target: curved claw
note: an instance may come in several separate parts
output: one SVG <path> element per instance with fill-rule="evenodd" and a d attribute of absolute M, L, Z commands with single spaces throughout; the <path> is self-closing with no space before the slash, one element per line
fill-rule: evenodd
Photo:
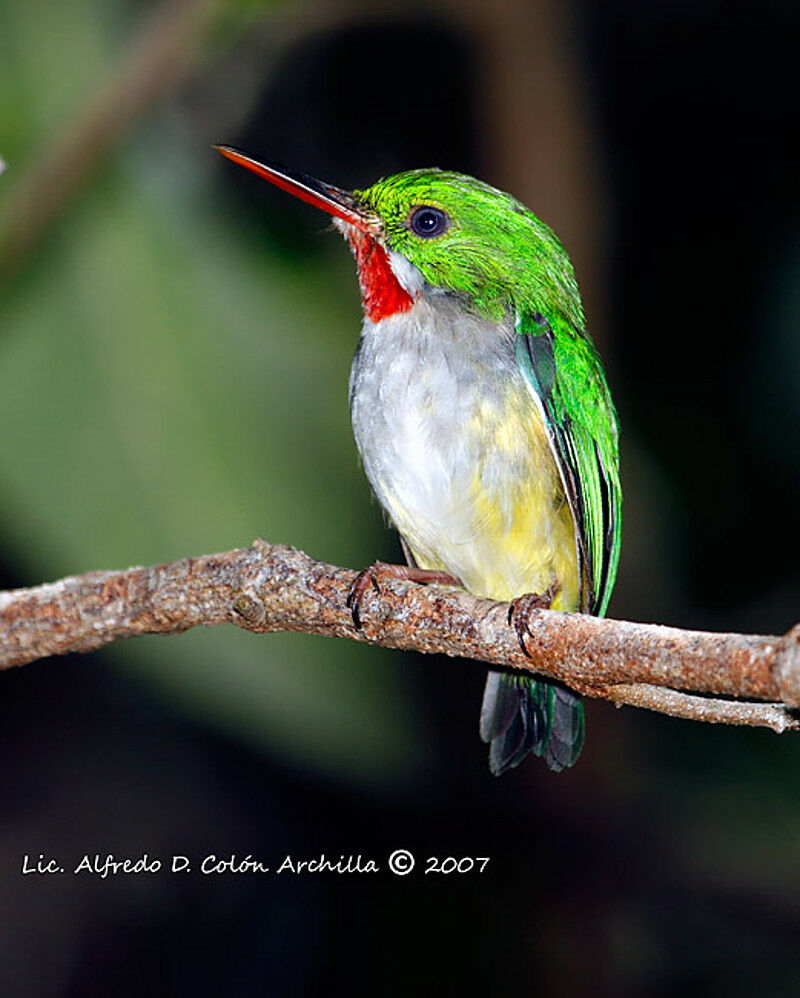
<path fill-rule="evenodd" d="M 556 580 L 542 593 L 526 593 L 510 601 L 508 612 L 508 624 L 514 628 L 521 650 L 527 658 L 531 657 L 525 643 L 525 634 L 529 632 L 530 616 L 535 610 L 550 609 L 554 600 L 561 590 L 561 584 Z"/>
<path fill-rule="evenodd" d="M 361 603 L 370 585 L 376 593 L 380 593 L 380 588 L 375 575 L 375 570 L 380 563 L 376 563 L 360 571 L 351 586 L 345 601 L 347 606 L 350 610 L 354 625 L 357 630 L 362 630 L 362 625 L 360 611 Z"/>
<path fill-rule="evenodd" d="M 362 630 L 361 612 L 361 603 L 370 585 L 376 593 L 380 593 L 379 576 L 410 581 L 423 585 L 432 584 L 448 585 L 463 588 L 461 581 L 454 576 L 444 571 L 424 569 L 413 566 L 395 565 L 377 561 L 358 574 L 351 586 L 345 603 L 351 611 L 353 622 L 357 630 Z"/>

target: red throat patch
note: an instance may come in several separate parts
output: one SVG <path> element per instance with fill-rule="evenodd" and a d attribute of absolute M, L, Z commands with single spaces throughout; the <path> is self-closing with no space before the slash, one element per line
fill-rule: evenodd
<path fill-rule="evenodd" d="M 347 235 L 356 257 L 359 281 L 364 308 L 369 320 L 376 322 L 400 312 L 406 311 L 412 307 L 413 301 L 411 296 L 401 285 L 393 272 L 385 249 L 371 236 L 350 226 Z"/>

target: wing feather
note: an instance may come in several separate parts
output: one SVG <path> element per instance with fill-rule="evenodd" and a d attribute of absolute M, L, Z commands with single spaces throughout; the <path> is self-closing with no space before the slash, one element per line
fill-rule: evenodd
<path fill-rule="evenodd" d="M 576 545 L 581 581 L 581 609 L 602 616 L 606 611 L 615 580 L 619 556 L 621 519 L 617 418 L 600 362 L 589 340 L 566 320 L 555 314 L 547 316 L 537 312 L 517 316 L 515 350 L 518 362 L 545 422 L 575 525 Z"/>

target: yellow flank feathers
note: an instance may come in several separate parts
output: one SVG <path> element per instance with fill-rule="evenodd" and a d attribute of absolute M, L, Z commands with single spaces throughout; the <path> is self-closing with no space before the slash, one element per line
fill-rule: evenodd
<path fill-rule="evenodd" d="M 445 570 L 458 576 L 468 590 L 488 598 L 507 600 L 527 592 L 543 592 L 556 580 L 562 587 L 552 607 L 570 612 L 579 609 L 580 589 L 573 519 L 543 423 L 529 396 L 512 385 L 502 407 L 479 403 L 465 432 L 481 442 L 480 459 L 475 466 L 465 494 L 450 512 L 455 529 L 441 531 L 434 549 L 429 539 L 389 503 L 392 515 L 420 567 Z"/>

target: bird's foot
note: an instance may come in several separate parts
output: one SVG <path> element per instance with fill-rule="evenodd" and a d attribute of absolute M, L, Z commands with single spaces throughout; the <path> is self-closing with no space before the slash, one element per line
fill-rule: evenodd
<path fill-rule="evenodd" d="M 555 579 L 543 593 L 526 593 L 512 600 L 509 605 L 508 614 L 508 622 L 514 629 L 521 648 L 526 657 L 530 657 L 525 641 L 525 636 L 529 631 L 530 617 L 535 610 L 550 609 L 554 600 L 561 591 L 561 584 Z"/>
<path fill-rule="evenodd" d="M 372 588 L 376 593 L 380 593 L 379 579 L 399 579 L 415 582 L 422 585 L 435 584 L 452 586 L 463 588 L 462 582 L 456 577 L 444 571 L 424 569 L 413 566 L 396 565 L 382 562 L 375 562 L 357 575 L 348 593 L 346 604 L 351 612 L 354 625 L 360 631 L 362 627 L 361 616 L 361 603 L 368 590 Z"/>

